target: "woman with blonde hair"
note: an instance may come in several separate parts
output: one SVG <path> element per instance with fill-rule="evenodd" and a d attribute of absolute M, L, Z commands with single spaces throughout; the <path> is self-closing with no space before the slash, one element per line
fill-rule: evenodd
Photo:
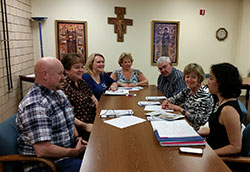
<path fill-rule="evenodd" d="M 173 109 L 173 110 L 181 112 L 186 118 L 189 122 L 194 128 L 198 128 L 200 126 L 205 124 L 208 120 L 213 108 L 213 99 L 207 87 L 208 86 L 202 86 L 202 84 L 201 84 L 204 79 L 204 72 L 201 66 L 195 63 L 191 63 L 185 67 L 183 74 L 183 79 L 184 79 L 187 86 L 187 88 L 186 88 L 176 95 L 166 100 L 162 103 L 162 107 L 165 109 Z M 180 106 L 178 106 L 182 104 L 184 105 Z"/>
<path fill-rule="evenodd" d="M 108 74 L 104 72 L 105 62 L 104 56 L 100 54 L 96 53 L 92 53 L 88 58 L 85 67 L 86 73 L 83 74 L 82 77 L 88 84 L 95 96 L 98 100 L 100 99 L 101 95 L 104 91 L 108 89 L 113 91 L 117 90 L 118 85 L 117 84 Z"/>
<path fill-rule="evenodd" d="M 121 69 L 120 70 L 116 70 L 111 74 L 111 78 L 112 78 L 117 81 L 118 85 L 120 86 L 127 87 L 144 86 L 148 85 L 148 81 L 144 75 L 140 70 L 134 69 L 131 68 L 132 65 L 134 60 L 133 59 L 130 53 L 122 53 L 119 58 L 118 62 L 121 67 Z"/>

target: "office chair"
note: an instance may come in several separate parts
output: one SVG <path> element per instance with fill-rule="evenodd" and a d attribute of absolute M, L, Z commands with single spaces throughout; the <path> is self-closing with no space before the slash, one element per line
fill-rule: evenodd
<path fill-rule="evenodd" d="M 37 156 L 22 155 L 18 154 L 17 147 L 17 142 L 18 132 L 15 120 L 16 118 L 16 114 L 11 117 L 0 124 L 0 172 L 12 172 L 23 171 L 22 168 L 22 163 L 23 161 L 28 162 L 41 162 L 46 164 L 51 168 L 53 172 L 57 172 L 55 164 L 51 161 L 47 159 L 41 158 L 35 157 Z"/>
<path fill-rule="evenodd" d="M 241 152 L 239 156 L 222 156 L 221 158 L 225 163 L 229 165 L 229 166 L 233 171 L 248 172 L 246 171 L 250 172 L 250 124 L 248 124 L 244 130 L 242 136 L 242 148 Z M 247 116 L 248 112 L 243 104 L 238 100 L 238 102 L 240 106 L 242 112 L 241 117 L 241 122 L 243 123 Z"/>
<path fill-rule="evenodd" d="M 248 112 L 246 108 L 243 103 L 239 100 L 238 99 L 238 103 L 240 107 L 242 113 L 241 114 L 241 123 L 245 123 L 243 122 L 245 121 L 248 114 Z"/>

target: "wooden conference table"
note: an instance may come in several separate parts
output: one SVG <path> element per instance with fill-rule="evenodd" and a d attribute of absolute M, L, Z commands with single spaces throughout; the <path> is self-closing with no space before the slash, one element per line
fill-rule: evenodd
<path fill-rule="evenodd" d="M 136 171 L 145 172 L 155 172 L 162 171 L 175 172 L 179 171 L 184 172 L 208 172 L 221 171 L 225 172 L 230 170 L 225 164 L 208 145 L 202 147 L 205 149 L 203 155 L 196 155 L 180 153 L 179 154 L 178 147 L 161 147 L 153 131 L 151 124 L 147 121 L 127 128 L 121 129 L 112 126 L 104 123 L 104 119 L 99 118 L 99 114 L 102 109 L 133 109 L 135 116 L 145 118 L 143 107 L 138 106 L 137 102 L 145 100 L 145 96 L 150 96 L 162 95 L 155 86 L 148 86 L 136 93 L 137 97 L 117 96 L 102 96 L 97 110 L 97 114 L 87 148 L 83 160 L 80 172 L 132 172 Z"/>

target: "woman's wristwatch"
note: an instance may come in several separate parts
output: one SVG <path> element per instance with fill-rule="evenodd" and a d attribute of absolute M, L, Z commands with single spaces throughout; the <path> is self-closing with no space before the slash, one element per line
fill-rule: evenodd
<path fill-rule="evenodd" d="M 183 111 L 180 113 L 185 116 L 186 116 L 186 110 L 184 108 Z"/>

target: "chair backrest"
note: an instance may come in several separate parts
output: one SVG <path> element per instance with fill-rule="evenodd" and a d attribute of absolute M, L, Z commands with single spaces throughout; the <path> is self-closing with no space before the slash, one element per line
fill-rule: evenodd
<path fill-rule="evenodd" d="M 0 155 L 17 154 L 18 154 L 17 149 L 17 142 L 18 132 L 15 120 L 16 118 L 16 114 L 15 114 L 0 124 Z"/>
<path fill-rule="evenodd" d="M 238 99 L 238 103 L 240 107 L 242 113 L 241 114 L 241 122 L 242 124 L 245 120 L 248 114 L 248 112 L 246 108 L 243 103 L 239 100 Z"/>
<path fill-rule="evenodd" d="M 15 114 L 0 124 L 0 155 L 18 154 L 17 147 L 17 142 L 18 132 L 16 123 L 15 118 L 16 120 L 16 114 Z M 18 172 L 23 171 L 21 162 L 6 162 L 4 166 L 4 172 Z"/>
<path fill-rule="evenodd" d="M 243 157 L 244 156 L 250 157 L 250 124 L 248 124 L 244 130 L 243 132 L 242 141 L 242 149 L 241 153 Z"/>

